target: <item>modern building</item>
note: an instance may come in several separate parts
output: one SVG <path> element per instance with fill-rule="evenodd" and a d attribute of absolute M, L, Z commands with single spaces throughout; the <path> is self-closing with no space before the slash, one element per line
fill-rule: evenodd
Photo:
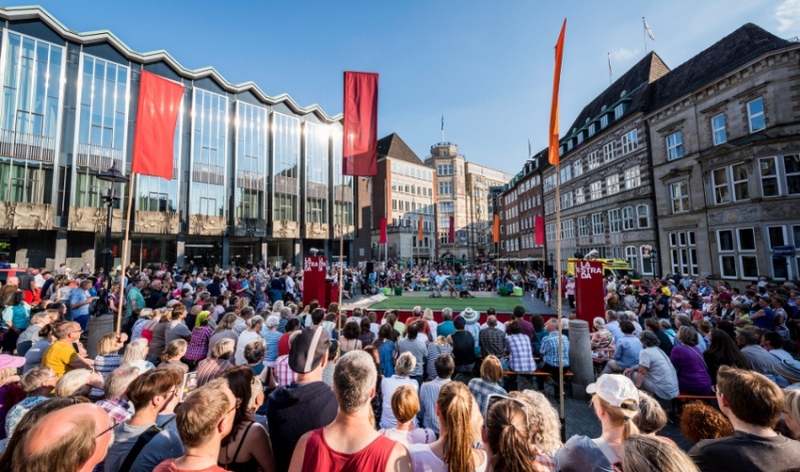
<path fill-rule="evenodd" d="M 652 111 L 646 114 L 651 144 L 658 225 L 662 236 L 659 247 L 663 272 L 721 279 L 734 282 L 754 281 L 763 276 L 776 280 L 797 280 L 800 276 L 800 261 L 794 248 L 800 248 L 800 111 L 800 44 L 781 39 L 752 24 L 746 24 L 673 70 L 654 84 Z"/>
<path fill-rule="evenodd" d="M 530 267 L 545 268 L 545 246 L 535 244 L 535 225 L 537 216 L 543 216 L 543 197 L 541 181 L 542 170 L 549 166 L 546 149 L 528 159 L 521 171 L 511 180 L 504 191 L 498 197 L 501 218 L 500 233 L 500 259 L 506 262 L 526 262 Z"/>
<path fill-rule="evenodd" d="M 548 265 L 560 262 L 562 270 L 566 270 L 566 259 L 596 250 L 602 258 L 627 259 L 640 274 L 651 277 L 654 273 L 650 252 L 657 244 L 657 231 L 653 219 L 655 204 L 650 168 L 649 139 L 644 114 L 649 104 L 652 83 L 669 72 L 668 68 L 655 52 L 650 52 L 583 108 L 560 142 L 560 166 L 544 169 L 542 177 Z M 556 225 L 556 171 L 559 171 L 561 220 L 560 229 Z M 561 232 L 561 261 L 555 261 L 556 230 Z"/>
<path fill-rule="evenodd" d="M 513 178 L 511 174 L 467 161 L 466 157 L 458 152 L 457 144 L 443 141 L 430 147 L 430 156 L 425 159 L 425 165 L 435 170 L 437 186 L 436 210 L 438 243 L 437 248 L 437 259 L 456 261 L 481 261 L 488 260 L 488 254 L 494 251 L 494 246 L 492 234 L 493 214 L 489 212 L 492 204 L 489 191 L 491 187 L 504 186 Z M 450 223 L 452 219 L 454 225 L 453 230 L 454 234 L 453 243 L 450 242 Z"/>
<path fill-rule="evenodd" d="M 142 176 L 130 180 L 135 195 L 131 222 L 124 221 L 127 199 L 116 202 L 113 217 L 113 255 L 119 263 L 121 232 L 127 222 L 132 228 L 131 260 L 139 264 L 194 260 L 200 266 L 289 261 L 296 263 L 312 247 L 333 252 L 342 236 L 348 240 L 347 255 L 353 259 L 351 239 L 355 236 L 353 178 L 342 176 L 341 115 L 330 116 L 317 106 L 301 107 L 289 95 L 268 96 L 255 83 L 232 84 L 211 67 L 190 71 L 165 51 L 142 53 L 132 50 L 110 32 L 75 33 L 39 7 L 1 8 L 0 82 L 5 90 L 0 101 L 0 202 L 0 240 L 7 249 L 7 258 L 21 266 L 53 266 L 63 262 L 79 268 L 86 261 L 99 264 L 106 220 L 103 197 L 110 185 L 96 177 L 114 163 L 127 174 L 130 168 L 141 72 L 146 70 L 185 86 L 171 157 L 175 169 L 171 180 Z M 128 185 L 116 184 L 116 194 L 128 196 Z"/>
<path fill-rule="evenodd" d="M 434 202 L 436 201 L 435 177 L 432 170 L 424 165 L 419 158 L 395 132 L 378 141 L 378 174 L 375 178 L 372 190 L 372 235 L 373 257 L 377 259 L 381 250 L 381 259 L 388 257 L 395 260 L 402 259 L 410 263 L 425 263 L 435 257 L 436 238 Z M 387 244 L 379 248 L 380 232 L 380 222 L 385 217 L 387 222 Z M 422 241 L 419 240 L 419 227 L 422 222 Z"/>

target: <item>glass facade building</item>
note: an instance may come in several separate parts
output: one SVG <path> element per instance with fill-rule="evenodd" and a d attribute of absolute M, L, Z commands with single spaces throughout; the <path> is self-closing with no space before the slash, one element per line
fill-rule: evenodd
<path fill-rule="evenodd" d="M 189 262 L 208 267 L 252 263 L 298 263 L 311 247 L 327 250 L 341 234 L 347 241 L 347 258 L 351 257 L 355 209 L 354 178 L 342 176 L 341 115 L 329 116 L 317 106 L 300 107 L 287 95 L 271 98 L 251 82 L 232 85 L 211 68 L 189 71 L 164 51 L 144 54 L 133 51 L 108 32 L 85 35 L 67 29 L 40 7 L 0 8 L 2 39 L 0 46 L 0 203 L 0 262 L 14 262 L 22 266 L 55 268 L 61 263 L 77 268 L 87 263 L 100 265 L 105 223 L 105 199 L 111 185 L 96 176 L 113 165 L 129 176 L 136 128 L 140 75 L 145 70 L 185 86 L 171 155 L 162 157 L 173 161 L 172 179 L 137 175 L 126 184 L 116 184 L 113 218 L 113 250 L 117 265 L 121 257 L 120 242 L 125 223 L 132 229 L 131 260 L 140 264 Z M 125 221 L 130 191 L 132 195 L 131 221 Z"/>

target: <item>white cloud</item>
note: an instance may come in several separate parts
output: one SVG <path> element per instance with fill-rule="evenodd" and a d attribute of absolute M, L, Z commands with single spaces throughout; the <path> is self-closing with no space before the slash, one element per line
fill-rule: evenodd
<path fill-rule="evenodd" d="M 618 48 L 617 50 L 611 51 L 610 56 L 612 61 L 617 62 L 624 62 L 631 58 L 636 56 L 639 52 L 637 49 Z"/>
<path fill-rule="evenodd" d="M 778 21 L 779 25 L 776 29 L 780 32 L 786 32 L 800 28 L 800 0 L 785 0 L 775 8 L 774 18 Z"/>

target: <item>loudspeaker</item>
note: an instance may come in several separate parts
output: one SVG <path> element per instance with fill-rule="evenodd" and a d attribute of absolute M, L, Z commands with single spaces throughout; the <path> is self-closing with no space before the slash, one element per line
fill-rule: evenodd
<path fill-rule="evenodd" d="M 367 262 L 366 265 L 366 274 L 367 276 L 374 272 L 374 263 L 372 262 Z"/>

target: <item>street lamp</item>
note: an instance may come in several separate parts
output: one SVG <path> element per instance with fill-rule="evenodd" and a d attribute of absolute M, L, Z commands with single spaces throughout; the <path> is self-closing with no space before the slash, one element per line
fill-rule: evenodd
<path fill-rule="evenodd" d="M 98 310 L 98 315 L 108 310 L 110 291 L 112 282 L 111 273 L 111 237 L 113 208 L 114 202 L 120 199 L 115 193 L 115 183 L 128 183 L 128 178 L 117 169 L 115 160 L 109 170 L 100 171 L 97 176 L 98 180 L 109 182 L 110 186 L 106 196 L 102 197 L 107 206 L 106 231 L 105 237 L 104 262 L 104 275 L 101 293 L 99 299 L 102 304 L 103 311 Z"/>

